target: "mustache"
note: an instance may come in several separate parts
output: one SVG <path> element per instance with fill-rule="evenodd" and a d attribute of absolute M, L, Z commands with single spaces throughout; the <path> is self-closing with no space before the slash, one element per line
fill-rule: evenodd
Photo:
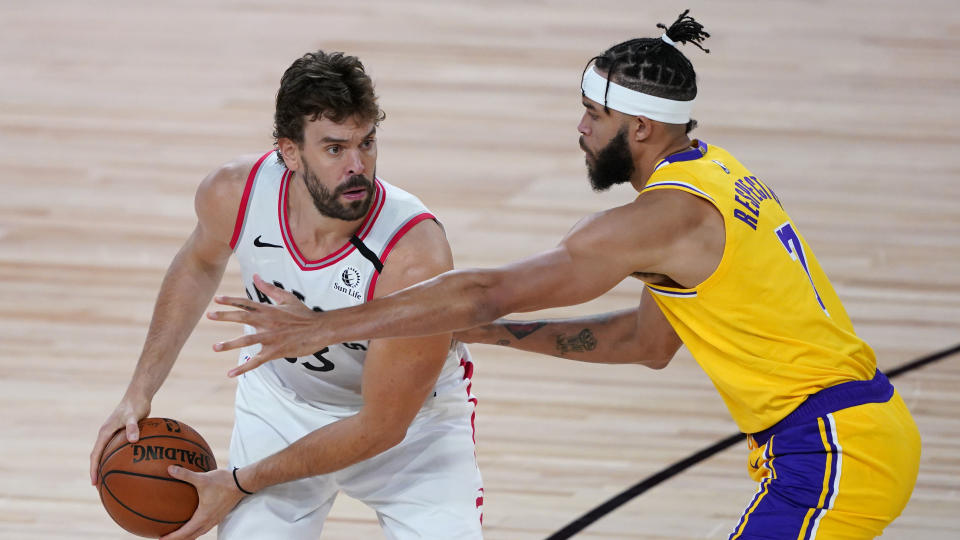
<path fill-rule="evenodd" d="M 346 191 L 357 188 L 365 188 L 369 190 L 373 188 L 373 182 L 361 173 L 360 175 L 354 175 L 349 178 L 347 182 L 337 187 L 335 193 L 340 194 Z"/>
<path fill-rule="evenodd" d="M 585 144 L 583 136 L 580 136 L 578 140 L 579 145 L 582 150 L 588 154 L 592 156 L 594 154 L 593 153 Z"/>

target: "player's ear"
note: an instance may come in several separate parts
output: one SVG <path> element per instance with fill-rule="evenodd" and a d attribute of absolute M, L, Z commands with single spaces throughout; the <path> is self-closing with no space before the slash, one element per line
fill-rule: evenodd
<path fill-rule="evenodd" d="M 288 138 L 280 138 L 278 141 L 278 148 L 282 158 L 287 168 L 292 171 L 297 171 L 299 168 L 300 159 L 299 155 L 300 145 Z"/>
<path fill-rule="evenodd" d="M 630 138 L 637 142 L 642 142 L 648 139 L 651 135 L 653 128 L 653 121 L 644 116 L 634 116 L 631 121 L 629 133 Z"/>

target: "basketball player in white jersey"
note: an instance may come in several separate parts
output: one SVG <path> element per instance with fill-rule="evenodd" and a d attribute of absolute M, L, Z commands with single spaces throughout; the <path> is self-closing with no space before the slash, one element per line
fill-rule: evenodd
<path fill-rule="evenodd" d="M 235 160 L 212 173 L 201 184 L 196 195 L 197 226 L 171 264 L 161 287 L 144 348 L 124 397 L 100 429 L 90 460 L 91 482 L 97 483 L 97 467 L 105 443 L 120 428 L 131 443 L 138 440 L 137 420 L 149 415 L 152 398 L 167 376 L 181 348 L 217 288 L 231 253 L 238 257 L 246 296 L 267 304 L 272 301 L 253 284 L 254 273 L 289 292 L 315 311 L 348 308 L 399 290 L 452 269 L 452 255 L 440 225 L 417 198 L 376 177 L 376 129 L 382 118 L 371 81 L 357 58 L 318 50 L 295 61 L 282 77 L 275 112 L 276 151 Z M 171 476 L 197 485 L 201 503 L 193 518 L 165 539 L 195 538 L 220 523 L 218 537 L 229 539 L 316 539 L 340 490 L 374 508 L 387 538 L 481 539 L 482 483 L 476 464 L 473 431 L 472 365 L 467 349 L 446 333 L 419 338 L 360 341 L 331 345 L 306 356 L 274 362 L 239 378 L 229 468 L 202 474 L 171 466 Z M 257 347 L 241 351 L 240 364 L 258 352 Z"/>

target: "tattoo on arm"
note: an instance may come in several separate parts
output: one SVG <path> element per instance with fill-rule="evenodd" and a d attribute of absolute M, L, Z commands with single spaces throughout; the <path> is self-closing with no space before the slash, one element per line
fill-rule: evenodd
<path fill-rule="evenodd" d="M 506 323 L 504 326 L 511 334 L 519 340 L 524 338 L 548 324 L 544 322 L 532 322 L 530 323 Z"/>
<path fill-rule="evenodd" d="M 565 354 L 569 352 L 582 352 L 591 351 L 595 349 L 597 345 L 597 341 L 595 337 L 589 329 L 585 328 L 574 336 L 568 337 L 563 334 L 557 335 L 556 342 L 557 349 L 561 354 Z"/>

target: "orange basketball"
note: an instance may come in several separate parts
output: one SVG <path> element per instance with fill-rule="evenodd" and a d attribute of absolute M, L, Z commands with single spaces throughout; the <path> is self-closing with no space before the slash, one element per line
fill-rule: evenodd
<path fill-rule="evenodd" d="M 139 422 L 140 440 L 132 444 L 127 441 L 124 429 L 119 430 L 106 445 L 99 466 L 98 489 L 102 503 L 113 520 L 127 531 L 140 536 L 156 538 L 178 529 L 191 518 L 198 505 L 198 493 L 191 484 L 172 478 L 167 471 L 168 465 L 177 465 L 196 472 L 204 472 L 216 469 L 216 461 L 208 444 L 194 429 L 179 421 L 163 418 L 146 418 Z"/>

